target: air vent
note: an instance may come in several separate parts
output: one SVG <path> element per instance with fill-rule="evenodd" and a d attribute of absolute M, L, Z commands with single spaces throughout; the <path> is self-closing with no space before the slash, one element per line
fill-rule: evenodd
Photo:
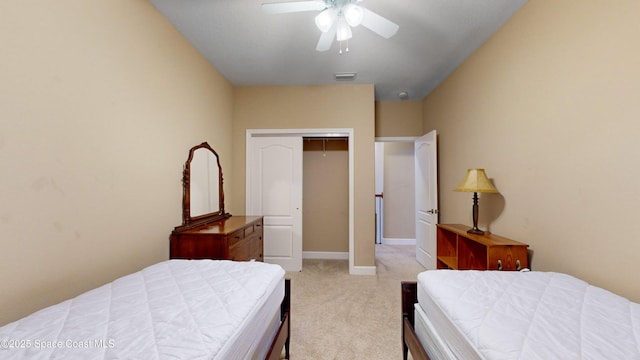
<path fill-rule="evenodd" d="M 338 81 L 353 81 L 355 78 L 357 74 L 358 73 L 349 73 L 345 72 L 343 73 L 335 73 L 335 80 Z"/>

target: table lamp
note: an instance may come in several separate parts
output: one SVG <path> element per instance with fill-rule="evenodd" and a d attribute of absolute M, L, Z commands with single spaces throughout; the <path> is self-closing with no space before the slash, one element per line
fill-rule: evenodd
<path fill-rule="evenodd" d="M 483 235 L 484 231 L 480 230 L 477 225 L 478 221 L 478 192 L 487 193 L 498 193 L 498 191 L 489 180 L 486 175 L 484 169 L 468 169 L 464 180 L 455 189 L 455 191 L 466 192 L 474 192 L 473 201 L 473 206 L 472 210 L 473 216 L 473 227 L 466 232 L 473 234 Z"/>

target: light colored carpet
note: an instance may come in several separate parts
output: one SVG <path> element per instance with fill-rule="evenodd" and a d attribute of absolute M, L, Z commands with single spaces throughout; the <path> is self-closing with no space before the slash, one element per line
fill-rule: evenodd
<path fill-rule="evenodd" d="M 348 261 L 338 260 L 303 260 L 303 272 L 287 272 L 287 277 L 291 279 L 292 295 L 290 356 L 293 360 L 312 359 L 356 359 L 381 360 L 402 359 L 400 287 L 400 282 L 404 280 L 415 280 L 418 273 L 425 269 L 415 261 L 415 247 L 398 245 L 376 245 L 376 254 L 377 276 L 348 275 Z"/>

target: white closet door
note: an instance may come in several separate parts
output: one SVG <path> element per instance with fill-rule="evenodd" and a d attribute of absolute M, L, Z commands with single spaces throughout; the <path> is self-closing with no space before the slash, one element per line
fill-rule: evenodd
<path fill-rule="evenodd" d="M 251 137 L 249 141 L 247 183 L 247 214 L 252 215 L 264 215 L 264 261 L 281 265 L 287 271 L 301 271 L 302 267 L 302 137 Z"/>
<path fill-rule="evenodd" d="M 438 211 L 437 207 L 438 203 L 437 182 L 437 158 L 436 131 L 434 130 L 421 137 L 416 139 L 414 148 L 415 153 L 416 218 L 416 260 L 427 269 L 436 269 L 437 253 L 436 226 L 438 222 Z"/>

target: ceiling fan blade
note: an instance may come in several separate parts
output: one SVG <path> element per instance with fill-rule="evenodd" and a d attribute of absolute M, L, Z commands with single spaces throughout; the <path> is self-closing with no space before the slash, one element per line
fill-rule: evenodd
<path fill-rule="evenodd" d="M 264 12 L 272 14 L 287 13 L 297 12 L 312 11 L 317 11 L 324 10 L 326 7 L 324 1 L 316 0 L 312 0 L 308 1 L 294 1 L 290 2 L 270 3 L 263 3 L 262 8 Z"/>
<path fill-rule="evenodd" d="M 387 39 L 396 34 L 399 28 L 398 25 L 383 17 L 363 7 L 364 13 L 363 19 L 361 24 L 379 35 Z"/>
<path fill-rule="evenodd" d="M 330 49 L 334 39 L 336 35 L 336 32 L 337 26 L 334 24 L 329 31 L 325 32 L 322 33 L 316 47 L 316 50 L 321 52 L 326 51 Z"/>

